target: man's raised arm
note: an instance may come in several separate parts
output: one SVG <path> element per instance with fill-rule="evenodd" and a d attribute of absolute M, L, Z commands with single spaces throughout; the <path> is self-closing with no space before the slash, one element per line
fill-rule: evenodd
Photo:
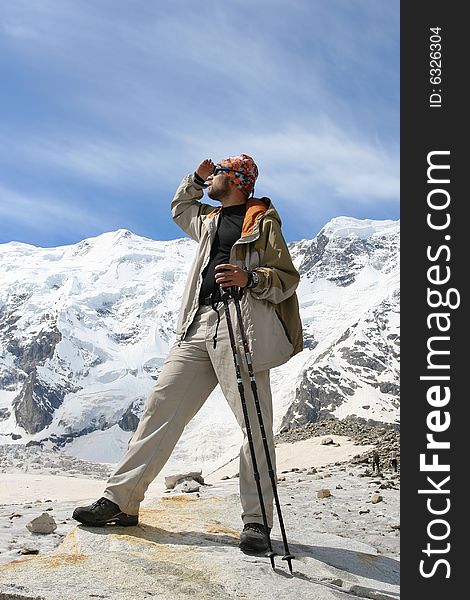
<path fill-rule="evenodd" d="M 186 176 L 182 181 L 176 192 L 171 204 L 172 218 L 179 227 L 192 238 L 198 242 L 201 232 L 202 221 L 201 217 L 206 214 L 210 213 L 215 208 L 209 204 L 201 203 L 200 200 L 204 195 L 205 181 L 212 173 L 214 169 L 214 162 L 210 159 L 206 159 L 200 163 L 195 172 Z"/>

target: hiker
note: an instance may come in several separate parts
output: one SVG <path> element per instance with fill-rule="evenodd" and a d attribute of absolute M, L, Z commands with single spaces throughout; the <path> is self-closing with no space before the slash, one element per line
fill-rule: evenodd
<path fill-rule="evenodd" d="M 377 471 L 377 473 L 380 473 L 380 462 L 379 455 L 377 451 L 378 450 L 373 450 L 372 455 L 372 468 L 373 472 Z"/>
<path fill-rule="evenodd" d="M 396 451 L 391 451 L 390 453 L 389 462 L 390 466 L 393 470 L 396 473 L 398 469 L 398 462 L 397 455 Z"/>
<path fill-rule="evenodd" d="M 296 290 L 300 276 L 294 267 L 281 230 L 281 220 L 270 199 L 253 197 L 258 168 L 250 156 L 242 154 L 215 163 L 210 159 L 203 160 L 194 172 L 183 178 L 171 204 L 172 217 L 182 230 L 197 242 L 198 246 L 183 295 L 175 341 L 147 398 L 143 413 L 125 454 L 108 480 L 102 497 L 89 506 L 75 508 L 73 518 L 88 526 L 102 526 L 106 524 L 134 525 L 138 523 L 139 506 L 149 485 L 163 468 L 185 427 L 195 415 L 218 383 L 243 432 L 244 438 L 240 452 L 239 487 L 244 528 L 240 536 L 241 550 L 260 551 L 266 550 L 273 520 L 273 492 L 246 366 L 241 358 L 240 362 L 269 532 L 264 527 L 235 370 L 223 305 L 220 299 L 220 288 L 237 286 L 241 293 L 240 302 L 245 329 L 250 341 L 253 365 L 274 475 L 276 468 L 273 434 L 273 412 L 269 370 L 284 363 L 303 348 L 302 331 Z M 205 190 L 212 200 L 220 202 L 220 208 L 200 202 Z M 230 315 L 235 323 L 234 300 L 230 300 Z M 244 356 L 237 329 L 237 344 L 240 357 Z"/>

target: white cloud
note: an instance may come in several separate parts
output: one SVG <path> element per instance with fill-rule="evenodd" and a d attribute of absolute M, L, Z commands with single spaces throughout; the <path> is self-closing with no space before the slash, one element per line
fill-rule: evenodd
<path fill-rule="evenodd" d="M 91 228 L 97 231 L 103 231 L 108 224 L 90 211 L 62 199 L 30 194 L 22 194 L 18 192 L 0 184 L 0 216 L 2 220 L 23 226 L 36 231 L 51 230 L 59 228 L 68 232 L 87 231 Z"/>
<path fill-rule="evenodd" d="M 47 138 L 28 137 L 10 141 L 9 146 L 10 158 L 14 155 L 21 164 L 27 164 L 49 169 L 62 177 L 73 177 L 83 183 L 102 185 L 110 189 L 126 187 L 139 189 L 150 188 L 163 179 L 178 177 L 181 172 L 181 161 L 185 153 L 183 149 L 169 149 L 169 145 L 162 140 L 150 144 L 143 141 L 139 144 L 137 140 L 118 143 L 107 137 L 83 138 L 78 135 L 51 135 Z M 174 156 L 179 152 L 179 160 Z"/>
<path fill-rule="evenodd" d="M 256 191 L 300 208 L 312 208 L 312 202 L 329 206 L 328 219 L 347 204 L 351 213 L 370 209 L 376 219 L 381 206 L 398 206 L 399 183 L 398 165 L 398 89 L 393 88 L 398 69 L 390 56 L 398 40 L 396 15 L 400 9 L 397 0 L 378 6 L 375 0 L 355 0 L 354 9 L 342 0 L 319 2 L 261 0 L 258 6 L 246 0 L 235 0 L 228 4 L 209 0 L 197 6 L 190 1 L 166 4 L 136 0 L 132 7 L 125 1 L 103 0 L 98 3 L 64 2 L 57 0 L 18 0 L 6 4 L 0 32 L 4 34 L 13 65 L 17 56 L 22 84 L 32 75 L 31 87 L 17 87 L 24 99 L 11 109 L 14 119 L 4 118 L 0 132 L 5 140 L 1 164 L 10 169 L 8 184 L 12 195 L 14 177 L 32 173 L 39 187 L 50 178 L 68 181 L 75 197 L 100 184 L 112 196 L 116 190 L 127 193 L 171 188 L 204 157 L 218 158 L 242 151 L 253 154 L 262 171 Z M 43 218 L 54 224 L 51 216 L 65 202 L 43 200 Z"/>
<path fill-rule="evenodd" d="M 355 139 L 324 118 L 314 129 L 302 131 L 297 124 L 280 126 L 277 131 L 243 131 L 232 128 L 218 129 L 217 133 L 208 132 L 203 138 L 193 136 L 184 129 L 173 128 L 172 140 L 149 143 L 124 142 L 117 144 L 106 138 L 86 139 L 51 138 L 47 140 L 37 139 L 16 146 L 17 152 L 22 154 L 22 159 L 59 170 L 66 169 L 76 177 L 111 187 L 150 188 L 163 178 L 174 180 L 180 177 L 185 168 L 195 168 L 197 163 L 208 155 L 216 160 L 228 155 L 242 152 L 251 153 L 260 166 L 260 185 L 267 195 L 274 194 L 289 198 L 297 204 L 308 201 L 314 191 L 321 188 L 330 196 L 342 198 L 361 205 L 380 202 L 399 202 L 398 149 L 394 154 L 367 140 Z"/>
<path fill-rule="evenodd" d="M 263 190 L 266 195 L 275 194 L 293 203 L 311 205 L 311 196 L 320 190 L 331 198 L 336 197 L 349 200 L 351 204 L 365 205 L 380 202 L 399 202 L 398 148 L 394 154 L 367 140 L 354 138 L 325 119 L 310 131 L 300 129 L 298 125 L 283 125 L 276 131 L 260 132 L 238 132 L 228 137 L 229 143 L 220 140 L 225 136 L 209 136 L 203 142 L 186 138 L 183 143 L 200 148 L 199 155 L 204 156 L 208 149 L 213 148 L 211 153 L 216 159 L 231 154 L 241 152 L 251 153 L 260 166 L 259 191 Z"/>

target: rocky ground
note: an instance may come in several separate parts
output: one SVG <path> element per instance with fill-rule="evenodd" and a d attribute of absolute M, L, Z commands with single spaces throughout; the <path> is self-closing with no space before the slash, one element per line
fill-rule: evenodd
<path fill-rule="evenodd" d="M 337 457 L 342 445 L 348 439 L 365 446 L 366 451 L 359 450 L 352 458 L 315 465 L 312 454 L 311 467 L 297 467 L 294 460 L 287 468 L 278 471 L 278 491 L 287 532 L 295 547 L 303 548 L 303 540 L 309 539 L 316 548 L 316 560 L 322 561 L 318 548 L 330 544 L 332 548 L 325 552 L 325 560 L 331 567 L 331 560 L 347 585 L 360 581 L 348 576 L 349 566 L 331 555 L 335 547 L 362 548 L 366 554 L 374 554 L 392 562 L 386 564 L 398 565 L 400 534 L 399 500 L 400 474 L 388 466 L 388 456 L 393 450 L 399 454 L 399 434 L 397 430 L 354 423 L 328 421 L 281 433 L 277 438 L 277 445 L 287 443 L 297 447 L 296 442 L 311 439 L 332 448 L 332 456 Z M 4 502 L 0 492 L 0 564 L 6 566 L 16 560 L 29 560 L 31 554 L 46 557 L 75 531 L 77 524 L 70 516 L 78 501 L 71 497 L 61 501 L 43 494 L 38 498 L 32 493 L 29 499 L 27 489 L 22 502 Z M 38 481 L 43 476 L 68 488 L 88 478 L 97 489 L 87 493 L 95 499 L 113 465 L 96 465 L 50 450 L 42 450 L 37 447 L 22 448 L 0 447 L 0 471 L 8 478 L 24 476 Z M 224 499 L 233 510 L 233 535 L 237 538 L 238 482 L 236 476 L 201 486 L 198 490 L 183 495 L 196 501 L 214 502 L 214 498 Z M 397 598 L 398 567 L 393 566 L 393 574 L 388 573 L 388 583 L 394 582 L 384 596 L 377 595 L 377 588 L 371 587 L 370 591 L 352 595 L 374 598 Z M 47 534 L 33 532 L 28 524 L 40 515 L 52 516 L 56 526 Z M 377 450 L 380 460 L 380 469 L 373 471 L 371 445 Z M 181 488 L 176 487 L 162 495 L 168 499 L 182 497 Z M 272 536 L 278 546 L 282 539 L 276 516 Z M 151 497 L 146 504 L 150 511 L 159 500 Z M 3 592 L 0 584 L 0 598 L 8 598 Z M 305 458 L 296 464 L 306 465 Z M 331 597 L 313 595 L 308 597 L 316 598 Z M 345 598 L 345 587 L 339 597 Z"/>
<path fill-rule="evenodd" d="M 349 419 L 337 420 L 333 419 L 307 424 L 303 427 L 282 431 L 275 438 L 276 443 L 286 442 L 291 443 L 310 438 L 314 436 L 322 436 L 334 434 L 348 437 L 353 440 L 359 445 L 373 445 L 379 456 L 380 465 L 388 465 L 388 461 L 392 452 L 396 453 L 399 465 L 400 453 L 400 431 L 395 427 L 390 427 L 371 425 L 356 419 L 347 418 Z M 362 461 L 371 457 L 371 452 L 367 452 L 358 457 Z"/>
<path fill-rule="evenodd" d="M 36 473 L 74 477 L 86 475 L 88 478 L 99 479 L 106 479 L 111 471 L 113 466 L 106 464 L 94 463 L 76 458 L 58 450 L 54 450 L 43 448 L 38 445 L 25 446 L 19 445 L 0 445 L 0 473 L 28 473 L 32 474 Z"/>

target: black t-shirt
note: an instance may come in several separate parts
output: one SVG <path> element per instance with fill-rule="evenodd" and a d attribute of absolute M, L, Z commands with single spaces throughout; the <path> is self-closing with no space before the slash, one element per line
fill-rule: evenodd
<path fill-rule="evenodd" d="M 240 204 L 223 208 L 219 216 L 219 220 L 216 234 L 212 244 L 209 262 L 202 273 L 203 279 L 199 296 L 200 300 L 210 296 L 216 290 L 215 275 L 215 267 L 220 264 L 228 264 L 232 246 L 241 236 L 241 232 L 244 218 L 246 211 L 246 204 Z"/>

